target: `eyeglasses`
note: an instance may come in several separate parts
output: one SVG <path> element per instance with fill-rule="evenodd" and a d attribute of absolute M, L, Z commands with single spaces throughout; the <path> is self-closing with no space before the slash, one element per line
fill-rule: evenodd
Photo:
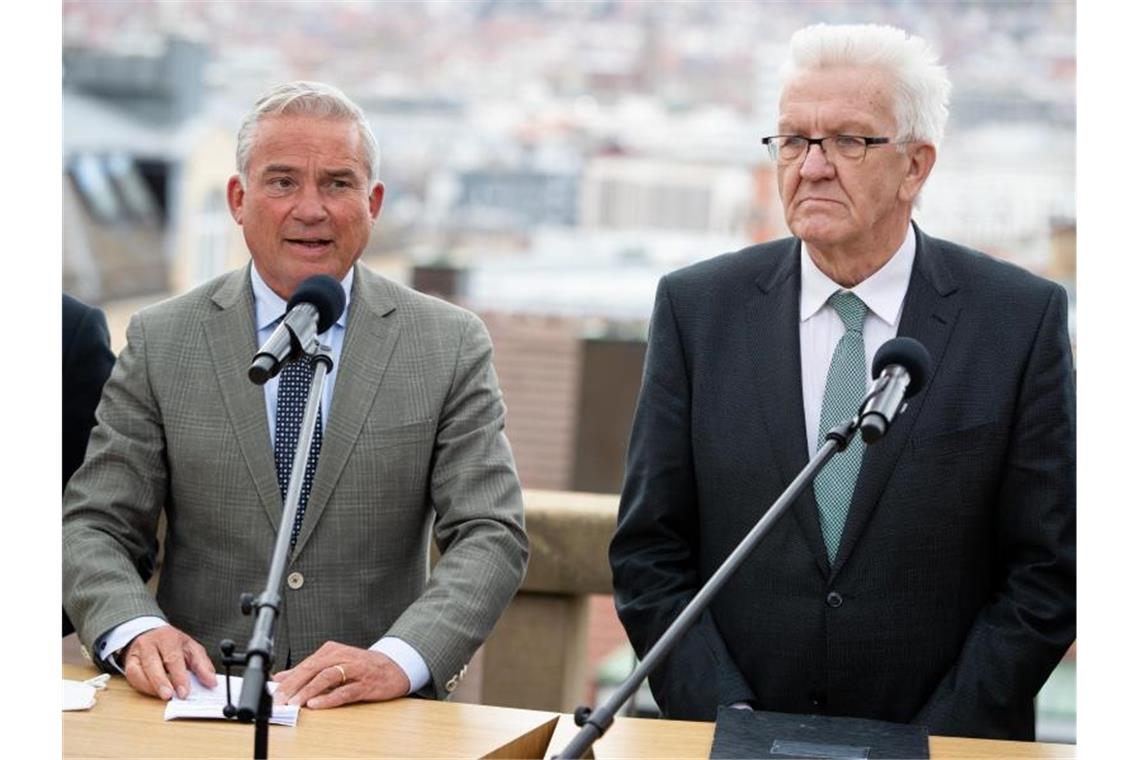
<path fill-rule="evenodd" d="M 799 135 L 775 135 L 762 138 L 761 142 L 767 147 L 772 160 L 780 164 L 786 164 L 796 161 L 808 151 L 811 145 L 819 145 L 824 153 L 829 159 L 838 156 L 851 161 L 862 161 L 869 147 L 888 144 L 904 144 L 912 141 L 893 141 L 888 137 L 872 137 L 841 134 L 819 138 L 810 138 Z"/>

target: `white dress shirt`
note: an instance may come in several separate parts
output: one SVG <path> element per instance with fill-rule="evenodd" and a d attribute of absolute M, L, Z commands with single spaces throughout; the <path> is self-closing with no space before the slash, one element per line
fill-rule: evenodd
<path fill-rule="evenodd" d="M 255 315 L 258 345 L 263 344 L 269 337 L 286 310 L 287 302 L 271 290 L 261 277 L 255 266 L 250 266 L 251 282 L 255 303 Z M 411 646 L 399 638 L 385 636 L 371 646 L 371 650 L 381 652 L 393 660 L 409 679 L 411 693 L 423 688 L 430 680 L 430 672 L 422 656 Z M 326 377 L 321 406 L 321 422 L 327 421 L 343 342 L 354 275 L 354 271 L 351 267 L 341 282 L 346 298 L 345 310 L 335 324 L 319 336 L 320 342 L 330 348 L 333 368 Z M 141 633 L 169 624 L 160 618 L 152 616 L 143 616 L 125 622 L 113 628 L 96 642 L 96 653 L 118 670 L 120 664 L 112 657 Z M 275 376 L 263 385 L 271 445 L 275 440 L 276 405 L 279 376 Z M 211 642 L 199 642 L 209 647 Z"/>
<path fill-rule="evenodd" d="M 828 371 L 834 351 L 845 330 L 841 317 L 827 301 L 835 291 L 851 291 L 867 305 L 868 309 L 863 330 L 868 388 L 874 355 L 884 343 L 897 335 L 898 325 L 914 262 L 916 246 L 914 227 L 908 224 L 907 234 L 901 246 L 886 264 L 868 278 L 849 290 L 834 282 L 817 267 L 806 250 L 806 245 L 801 245 L 800 348 L 805 426 L 809 459 L 817 451 L 820 419 Z"/>

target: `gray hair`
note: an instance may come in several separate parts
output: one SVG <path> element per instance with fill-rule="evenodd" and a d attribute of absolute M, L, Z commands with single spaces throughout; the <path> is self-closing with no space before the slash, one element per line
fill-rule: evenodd
<path fill-rule="evenodd" d="M 790 56 L 780 68 L 781 91 L 793 76 L 802 72 L 840 66 L 868 66 L 881 68 L 895 80 L 894 115 L 897 126 L 896 140 L 917 140 L 938 145 L 942 138 L 949 113 L 948 108 L 951 85 L 945 66 L 940 63 L 932 47 L 924 40 L 894 27 L 874 24 L 848 25 L 817 24 L 799 30 L 790 39 Z"/>
<path fill-rule="evenodd" d="M 369 185 L 379 181 L 379 151 L 376 139 L 362 110 L 337 88 L 323 83 L 306 81 L 296 81 L 275 86 L 261 96 L 243 120 L 237 135 L 236 160 L 238 172 L 243 184 L 247 184 L 250 153 L 258 124 L 265 118 L 288 115 L 352 121 L 357 126 L 363 146 L 364 156 L 369 169 Z"/>

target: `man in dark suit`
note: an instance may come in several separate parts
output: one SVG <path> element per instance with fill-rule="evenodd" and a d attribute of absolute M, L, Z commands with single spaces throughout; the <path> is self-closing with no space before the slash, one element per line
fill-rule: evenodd
<path fill-rule="evenodd" d="M 770 533 L 649 682 L 667 717 L 712 720 L 719 705 L 922 723 L 934 734 L 1023 739 L 1034 737 L 1033 698 L 1075 636 L 1075 401 L 1063 289 L 975 251 L 927 236 L 910 221 L 912 207 L 933 165 L 946 117 L 949 83 L 926 44 L 893 28 L 816 26 L 795 34 L 780 100 L 779 135 L 768 139 L 787 222 L 795 237 L 744 249 L 671 273 L 659 285 L 617 528 L 610 552 L 618 612 L 639 655 L 646 651 L 807 462 L 829 427 L 854 415 L 869 381 L 870 358 L 882 343 L 897 335 L 919 339 L 933 358 L 933 374 L 883 440 L 865 450 L 860 441 L 836 457 Z"/>
<path fill-rule="evenodd" d="M 87 305 L 64 293 L 62 299 L 62 488 L 66 489 L 69 479 L 83 461 L 90 433 L 95 423 L 95 411 L 104 385 L 114 364 L 115 358 L 110 348 L 109 333 L 105 317 L 101 310 Z M 75 629 L 66 613 L 62 610 L 62 635 L 67 636 Z"/>

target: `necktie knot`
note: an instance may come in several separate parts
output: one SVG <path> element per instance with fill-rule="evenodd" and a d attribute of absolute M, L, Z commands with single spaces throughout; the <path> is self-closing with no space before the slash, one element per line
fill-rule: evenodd
<path fill-rule="evenodd" d="M 846 331 L 862 333 L 864 321 L 868 308 L 860 298 L 851 291 L 837 291 L 827 300 L 840 316 Z"/>

